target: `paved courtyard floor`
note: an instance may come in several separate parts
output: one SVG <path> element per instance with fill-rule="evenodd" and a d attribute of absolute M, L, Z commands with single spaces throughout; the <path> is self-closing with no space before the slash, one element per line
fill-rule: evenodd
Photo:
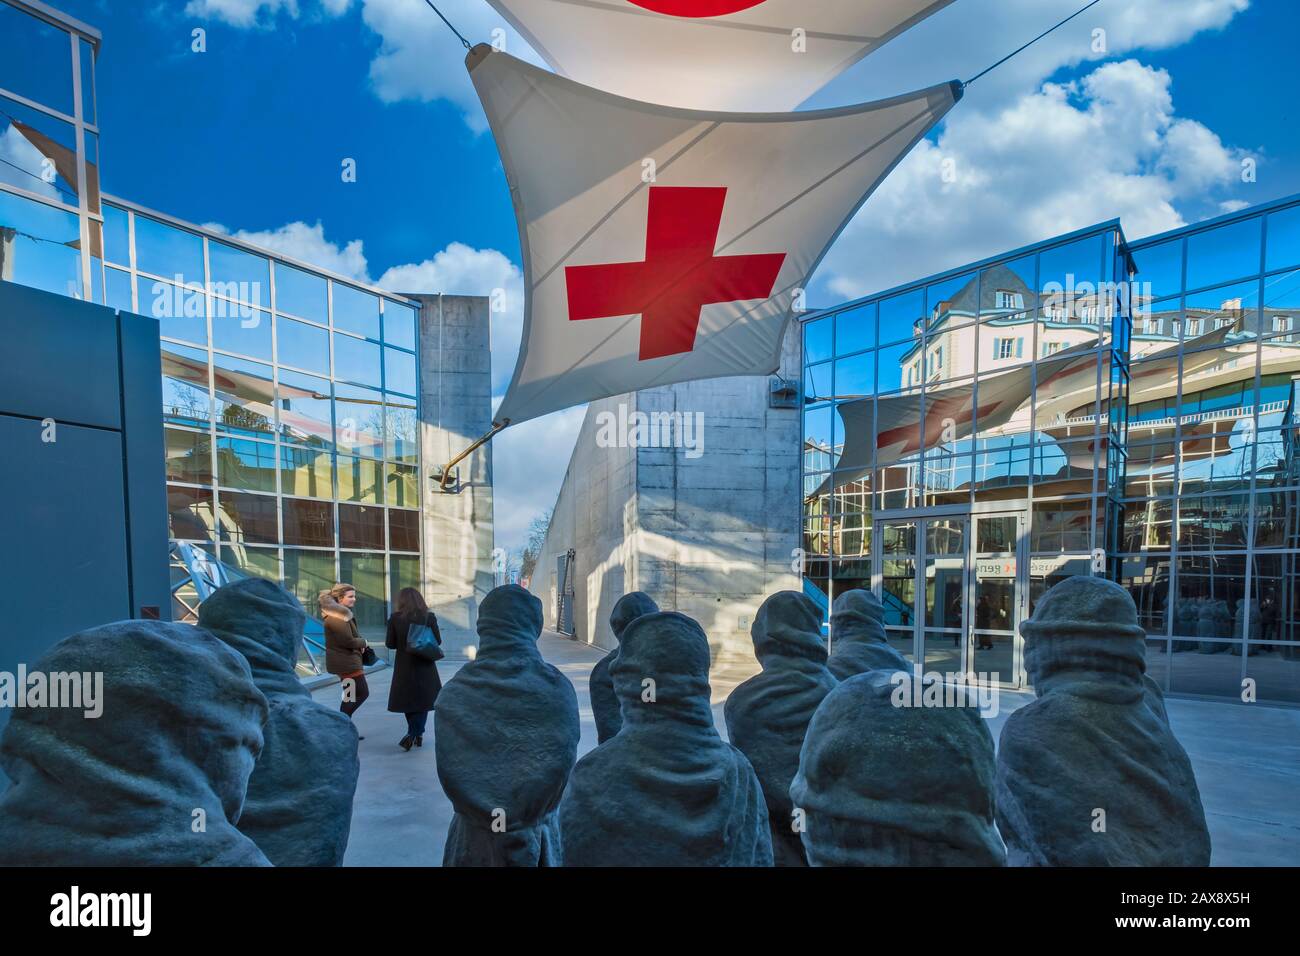
<path fill-rule="evenodd" d="M 1167 703 L 1171 722 L 1194 765 L 1213 841 L 1214 866 L 1300 865 L 1300 710 L 1171 698 Z M 423 748 L 404 752 L 396 745 L 405 732 L 404 717 L 386 711 L 391 669 L 383 669 L 370 676 L 371 697 L 355 716 L 360 734 L 361 775 L 355 800 L 352 831 L 345 866 L 439 866 L 452 811 L 436 776 L 432 715 Z M 588 673 L 604 651 L 548 633 L 539 641 L 543 655 L 572 681 L 578 694 L 581 730 L 579 757 L 597 745 L 588 691 Z M 749 673 L 732 670 L 712 675 L 714 719 L 725 739 L 722 705 L 727 693 Z M 999 698 L 999 713 L 989 721 L 995 741 L 1008 714 L 1033 699 L 1029 694 L 1003 692 Z M 315 700 L 332 705 L 338 694 L 337 684 L 314 690 Z M 438 664 L 444 685 L 464 662 L 443 662 Z"/>

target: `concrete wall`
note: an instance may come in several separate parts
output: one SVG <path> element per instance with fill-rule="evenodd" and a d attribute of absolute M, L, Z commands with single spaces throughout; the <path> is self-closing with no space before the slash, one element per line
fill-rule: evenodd
<path fill-rule="evenodd" d="M 588 410 L 557 503 L 532 589 L 547 606 L 547 626 L 555 626 L 551 579 L 557 556 L 572 547 L 576 552 L 575 625 L 577 639 L 608 648 L 615 645 L 607 620 L 614 601 L 629 589 L 646 591 L 665 609 L 678 610 L 698 620 L 709 635 L 715 666 L 756 665 L 748 629 L 759 604 L 773 591 L 801 586 L 799 575 L 792 570 L 793 550 L 799 546 L 798 452 L 800 428 L 797 408 L 775 409 L 769 403 L 769 376 L 703 380 L 646 390 L 593 403 Z M 632 411 L 703 413 L 702 454 L 692 458 L 680 447 L 598 448 L 597 440 L 600 413 L 618 414 L 620 404 L 630 418 Z M 785 340 L 780 376 L 799 380 L 799 331 L 792 326 Z"/>
<path fill-rule="evenodd" d="M 449 494 L 439 491 L 432 474 L 491 428 L 491 376 L 489 299 L 476 296 L 405 294 L 419 303 L 421 377 L 419 410 L 423 469 L 423 594 L 439 620 L 448 657 L 464 656 L 466 646 L 477 644 L 476 627 L 478 604 L 492 586 L 493 510 L 491 442 L 480 448 L 459 464 L 458 492 Z"/>
<path fill-rule="evenodd" d="M 691 459 L 678 449 L 638 449 L 638 586 L 660 602 L 699 621 L 709 636 L 715 665 L 754 662 L 749 628 L 759 604 L 776 590 L 801 588 L 800 576 L 792 570 L 793 550 L 799 546 L 798 451 L 800 429 L 797 409 L 770 408 L 768 377 L 737 377 L 690 382 L 638 393 L 638 405 L 642 410 L 704 412 L 703 454 Z M 799 379 L 797 331 L 786 336 L 781 376 Z"/>
<path fill-rule="evenodd" d="M 630 402 L 630 396 L 622 395 L 589 404 L 554 510 L 542 553 L 529 587 L 543 602 L 547 628 L 556 629 L 556 560 L 572 547 L 575 551 L 573 621 L 577 640 L 608 648 L 615 645 L 607 623 L 613 605 L 635 579 L 633 537 L 636 527 L 635 502 L 635 454 L 632 448 L 598 446 L 596 422 L 602 412 L 617 414 L 618 404 Z"/>

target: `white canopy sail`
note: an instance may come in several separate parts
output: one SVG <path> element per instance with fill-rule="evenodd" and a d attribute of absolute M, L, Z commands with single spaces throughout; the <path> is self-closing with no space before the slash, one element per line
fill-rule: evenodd
<path fill-rule="evenodd" d="M 641 101 L 722 111 L 777 111 L 793 109 L 849 66 L 910 27 L 948 5 L 950 0 L 637 0 L 489 0 L 504 17 L 557 72 L 584 84 Z"/>
<path fill-rule="evenodd" d="M 799 294 L 833 240 L 898 161 L 944 116 L 961 94 L 960 84 L 945 84 L 879 102 L 833 110 L 774 114 L 721 114 L 651 105 L 596 91 L 480 44 L 466 60 L 499 147 L 516 210 L 524 261 L 526 304 L 521 350 L 510 388 L 496 416 L 497 422 L 521 422 L 563 408 L 636 389 L 710 377 L 771 373 L 778 367 L 781 340 Z"/>

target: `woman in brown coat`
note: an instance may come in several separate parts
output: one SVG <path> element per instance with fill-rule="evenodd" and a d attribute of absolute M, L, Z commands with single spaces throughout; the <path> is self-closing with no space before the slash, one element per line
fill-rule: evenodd
<path fill-rule="evenodd" d="M 351 717 L 370 695 L 364 674 L 363 653 L 369 645 L 359 634 L 353 610 L 356 602 L 355 587 L 345 583 L 337 583 L 331 589 L 320 592 L 319 598 L 326 639 L 326 670 L 342 679 L 344 690 L 341 712 Z"/>

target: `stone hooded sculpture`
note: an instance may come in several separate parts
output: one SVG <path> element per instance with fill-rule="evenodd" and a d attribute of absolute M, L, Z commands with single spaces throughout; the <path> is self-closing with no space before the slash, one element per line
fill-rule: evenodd
<path fill-rule="evenodd" d="M 772 851 L 766 808 L 759 782 L 746 756 L 718 736 L 711 709 L 708 676 L 710 657 L 707 638 L 696 621 L 673 611 L 637 617 L 626 629 L 610 673 L 622 706 L 623 725 L 618 734 L 583 757 L 574 770 L 559 811 L 566 866 L 772 866 Z"/>
<path fill-rule="evenodd" d="M 874 593 L 863 589 L 852 589 L 839 595 L 832 604 L 831 627 L 831 646 L 828 668 L 837 679 L 842 681 L 869 670 L 910 671 L 910 664 L 895 648 L 888 644 L 883 626 L 884 608 Z"/>
<path fill-rule="evenodd" d="M 598 743 L 603 743 L 618 732 L 622 720 L 618 698 L 614 691 L 609 669 L 618 652 L 616 647 L 598 661 L 592 670 L 589 680 L 589 691 L 596 728 Z M 616 640 L 621 641 L 622 633 L 633 620 L 647 614 L 659 612 L 658 606 L 646 593 L 638 591 L 624 595 L 616 603 L 610 616 L 610 626 Z"/>
<path fill-rule="evenodd" d="M 1040 601 L 1032 618 L 1023 624 L 1026 668 L 1038 699 L 1010 715 L 1001 733 L 998 756 L 997 797 L 998 822 L 1013 865 L 1204 866 L 1210 863 L 1210 842 L 1200 798 L 1190 761 L 1157 707 L 1145 675 L 1145 636 L 1130 595 L 1117 584 L 1099 578 L 1073 577 L 1051 588 Z"/>
<path fill-rule="evenodd" d="M 995 764 L 992 738 L 976 706 L 927 706 L 928 692 L 943 687 L 932 682 L 921 683 L 909 673 L 874 670 L 847 679 L 827 695 L 810 722 L 791 794 L 793 805 L 807 816 L 802 840 L 811 866 L 1000 866 L 1005 864 L 1005 850 L 994 826 L 993 788 Z"/>
<path fill-rule="evenodd" d="M 263 729 L 264 745 L 249 782 L 239 827 L 276 866 L 341 866 L 350 833 L 353 800 L 359 772 L 356 730 L 345 715 L 315 702 L 294 672 L 306 616 L 297 598 L 278 585 L 264 579 L 250 578 L 221 587 L 200 605 L 199 624 L 240 653 L 248 661 L 254 682 L 268 700 L 269 718 Z"/>
<path fill-rule="evenodd" d="M 480 641 L 476 658 L 462 667 L 440 692 L 434 711 L 437 770 L 440 781 L 455 810 L 445 846 L 443 866 L 557 866 L 562 864 L 556 809 L 575 760 L 580 731 L 576 692 L 564 674 L 543 660 L 536 644 L 543 624 L 541 601 L 516 584 L 491 590 L 480 605 L 477 626 Z"/>
<path fill-rule="evenodd" d="M 749 759 L 761 783 L 769 815 L 775 864 L 779 866 L 807 866 L 799 833 L 794 829 L 789 787 L 798 769 L 800 752 L 809 721 L 824 698 L 839 683 L 826 667 L 827 652 L 821 633 L 822 612 L 812 600 L 796 591 L 782 591 L 768 597 L 759 608 L 751 629 L 755 653 L 764 670 L 735 688 L 726 701 L 724 713 L 730 741 Z"/>
<path fill-rule="evenodd" d="M 0 764 L 13 784 L 0 798 L 0 865 L 151 866 L 269 866 L 266 856 L 236 826 L 244 802 L 246 785 L 262 746 L 262 727 L 268 716 L 267 702 L 253 683 L 246 660 L 207 631 L 192 626 L 157 622 L 127 621 L 89 629 L 60 641 L 31 668 L 43 674 L 102 674 L 102 715 L 90 719 L 80 707 L 16 708 L 0 740 Z"/>

